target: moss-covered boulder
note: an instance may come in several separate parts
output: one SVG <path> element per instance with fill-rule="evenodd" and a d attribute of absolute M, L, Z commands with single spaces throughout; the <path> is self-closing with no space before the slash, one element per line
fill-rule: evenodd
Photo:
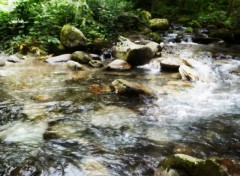
<path fill-rule="evenodd" d="M 144 95 L 154 97 L 155 95 L 154 91 L 150 88 L 142 84 L 134 82 L 127 81 L 122 79 L 117 79 L 112 82 L 112 87 L 114 88 L 115 92 L 122 95 L 131 96 L 137 96 Z"/>
<path fill-rule="evenodd" d="M 191 17 L 183 16 L 182 16 L 178 18 L 178 22 L 181 23 L 185 24 L 191 21 Z"/>
<path fill-rule="evenodd" d="M 86 38 L 82 32 L 80 30 L 73 26 L 69 25 L 64 25 L 62 28 L 60 36 L 61 43 L 66 47 L 72 49 L 72 48 L 76 48 L 81 47 L 86 45 Z"/>
<path fill-rule="evenodd" d="M 148 11 L 145 10 L 141 11 L 141 14 L 143 18 L 150 20 L 152 17 L 151 13 Z"/>
<path fill-rule="evenodd" d="M 152 32 L 148 34 L 148 35 L 152 41 L 159 43 L 163 42 L 163 40 L 160 34 L 155 32 Z"/>
<path fill-rule="evenodd" d="M 220 28 L 222 29 L 217 29 L 210 31 L 209 37 L 219 38 L 223 40 L 228 42 L 232 42 L 234 39 L 234 35 L 233 31 L 232 31 L 228 29 Z"/>
<path fill-rule="evenodd" d="M 200 24 L 201 23 L 195 20 L 191 20 L 193 21 L 188 22 L 188 26 L 194 28 L 200 28 L 203 26 Z"/>
<path fill-rule="evenodd" d="M 140 45 L 132 42 L 128 39 L 123 37 L 120 37 L 119 40 L 121 41 L 117 43 L 117 44 L 113 49 L 113 55 L 115 58 L 127 61 L 130 65 L 135 66 L 144 65 L 150 62 L 150 60 L 154 57 L 157 52 L 161 50 L 161 46 L 157 43 L 155 42 L 151 42 L 145 45 Z"/>
<path fill-rule="evenodd" d="M 169 21 L 167 19 L 163 19 L 156 18 L 149 20 L 150 24 L 150 28 L 154 30 L 165 30 L 169 28 Z"/>
<path fill-rule="evenodd" d="M 129 12 L 125 12 L 120 14 L 119 14 L 117 18 L 117 26 L 118 30 L 135 30 L 133 29 L 137 30 L 138 29 L 140 25 L 140 21 L 139 17 L 134 14 L 134 13 Z"/>
<path fill-rule="evenodd" d="M 224 168 L 222 167 L 217 163 L 213 160 L 207 159 L 206 160 L 200 159 L 186 155 L 182 154 L 176 154 L 168 157 L 160 163 L 154 175 L 157 176 L 163 176 L 161 175 L 168 176 L 176 175 L 179 176 L 226 176 L 228 175 Z"/>
<path fill-rule="evenodd" d="M 88 64 L 92 59 L 90 55 L 82 51 L 77 51 L 73 53 L 72 53 L 70 57 L 71 59 L 72 60 L 77 62 L 81 64 Z"/>

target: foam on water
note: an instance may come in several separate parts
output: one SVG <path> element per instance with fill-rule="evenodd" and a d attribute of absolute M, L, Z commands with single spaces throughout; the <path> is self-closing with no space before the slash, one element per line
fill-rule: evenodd
<path fill-rule="evenodd" d="M 239 103 L 240 105 L 240 92 L 239 88 L 240 86 L 239 75 L 235 75 L 228 72 L 232 69 L 240 68 L 240 61 L 234 60 L 228 60 L 223 63 L 217 62 L 219 61 L 214 61 L 209 57 L 209 53 L 201 53 L 197 55 L 192 55 L 192 53 L 182 52 L 183 57 L 187 57 L 196 59 L 202 62 L 200 69 L 201 76 L 211 81 L 207 82 L 201 82 L 201 81 L 194 83 L 194 87 L 183 91 L 176 94 L 169 94 L 166 96 L 161 95 L 152 107 L 148 108 L 147 113 L 150 118 L 155 121 L 159 121 L 159 124 L 164 123 L 185 123 L 194 121 L 198 120 L 202 118 L 209 118 L 226 113 L 240 113 Z"/>

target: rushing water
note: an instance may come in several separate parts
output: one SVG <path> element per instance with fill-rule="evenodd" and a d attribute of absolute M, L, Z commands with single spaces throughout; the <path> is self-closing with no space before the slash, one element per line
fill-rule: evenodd
<path fill-rule="evenodd" d="M 184 153 L 202 158 L 216 156 L 233 159 L 240 162 L 240 82 L 239 75 L 229 73 L 229 71 L 240 67 L 240 60 L 230 58 L 217 60 L 212 58 L 208 46 L 183 44 L 182 45 L 170 46 L 167 51 L 163 53 L 163 57 L 171 57 L 194 58 L 206 65 L 202 69 L 202 75 L 210 79 L 208 83 L 199 82 L 193 83 L 181 81 L 178 73 L 165 73 L 159 71 L 159 66 L 152 63 L 146 66 L 129 72 L 117 73 L 93 69 L 89 71 L 72 72 L 64 64 L 56 65 L 50 65 L 30 58 L 18 64 L 9 63 L 6 67 L 0 68 L 0 95 L 0 175 L 39 175 L 44 176 L 117 175 L 152 175 L 159 162 L 166 156 L 175 153 Z M 94 91 L 94 87 L 106 87 L 116 78 L 121 78 L 146 84 L 155 90 L 158 94 L 158 99 L 141 99 L 134 97 L 119 96 L 108 89 L 101 91 Z M 239 55 L 237 50 L 235 56 Z"/>

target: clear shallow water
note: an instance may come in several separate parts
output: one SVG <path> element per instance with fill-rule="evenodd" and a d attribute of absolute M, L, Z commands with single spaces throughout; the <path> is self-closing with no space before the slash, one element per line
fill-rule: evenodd
<path fill-rule="evenodd" d="M 207 52 L 201 52 L 201 46 L 183 44 L 180 48 L 174 47 L 174 53 L 163 53 L 163 57 L 187 57 L 200 60 L 204 64 L 203 75 L 210 78 L 209 83 L 187 83 L 180 80 L 178 74 L 157 72 L 158 66 L 151 65 L 128 72 L 120 73 L 97 70 L 78 72 L 72 72 L 63 65 L 52 66 L 30 59 L 20 64 L 10 64 L 0 70 L 1 95 L 0 100 L 0 175 L 65 175 L 69 176 L 90 175 L 152 175 L 159 162 L 163 157 L 175 153 L 184 153 L 203 158 L 214 156 L 230 158 L 240 161 L 240 132 L 239 128 L 240 118 L 240 86 L 239 75 L 230 74 L 229 70 L 240 67 L 240 60 L 213 60 Z M 150 100 L 131 97 L 121 97 L 108 90 L 98 92 L 94 91 L 93 87 L 109 85 L 116 78 L 140 82 L 152 87 L 159 95 L 157 99 Z"/>

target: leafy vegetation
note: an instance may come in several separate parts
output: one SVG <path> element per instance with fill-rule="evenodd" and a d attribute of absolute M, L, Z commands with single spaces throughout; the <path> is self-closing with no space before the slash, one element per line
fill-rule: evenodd
<path fill-rule="evenodd" d="M 132 29 L 136 26 L 137 21 L 140 19 L 143 24 L 149 24 L 145 17 L 144 19 L 140 9 L 144 9 L 150 11 L 154 17 L 159 17 L 168 18 L 172 21 L 182 21 L 192 27 L 200 26 L 218 28 L 227 28 L 231 29 L 239 27 L 240 4 L 240 0 L 215 0 L 211 1 L 203 0 L 130 0 L 61 0 L 18 0 L 13 11 L 1 10 L 3 7 L 7 7 L 8 1 L 4 0 L 0 0 L 0 46 L 0 50 L 6 50 L 11 53 L 18 51 L 24 52 L 31 51 L 42 54 L 52 49 L 58 48 L 60 44 L 59 37 L 60 31 L 63 25 L 70 24 L 80 29 L 85 35 L 90 43 L 95 39 L 107 39 L 116 36 L 121 29 L 127 30 Z"/>

